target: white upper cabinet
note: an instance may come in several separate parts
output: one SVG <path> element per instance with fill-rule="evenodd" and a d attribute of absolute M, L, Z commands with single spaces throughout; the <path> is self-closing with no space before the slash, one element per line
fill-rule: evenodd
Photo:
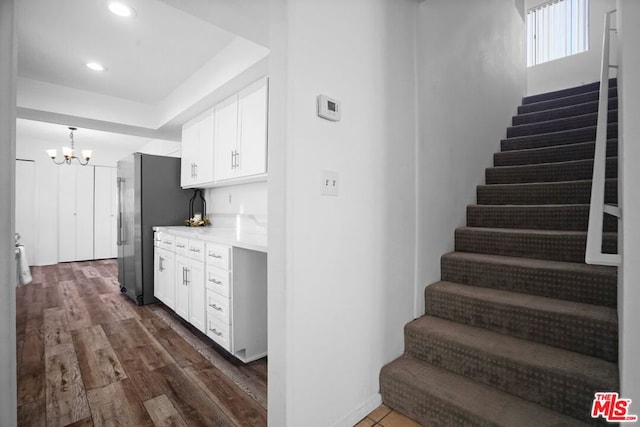
<path fill-rule="evenodd" d="M 234 96 L 215 106 L 215 124 L 214 128 L 215 136 L 215 148 L 214 157 L 215 161 L 214 174 L 215 180 L 223 180 L 235 177 L 235 168 L 238 128 L 238 98 L 235 94 Z"/>
<path fill-rule="evenodd" d="M 183 126 L 182 143 L 181 187 L 208 187 L 220 185 L 230 185 L 241 181 L 265 179 L 267 170 L 267 139 L 268 79 L 264 77 L 218 104 L 212 109 Z"/>
<path fill-rule="evenodd" d="M 209 183 L 213 180 L 214 124 L 214 110 L 210 109 L 183 126 L 182 135 L 181 176 L 181 187 L 197 187 Z"/>
<path fill-rule="evenodd" d="M 239 93 L 238 107 L 239 125 L 239 132 L 236 163 L 236 174 L 243 177 L 266 173 L 267 147 L 267 79 L 262 79 L 248 87 Z"/>

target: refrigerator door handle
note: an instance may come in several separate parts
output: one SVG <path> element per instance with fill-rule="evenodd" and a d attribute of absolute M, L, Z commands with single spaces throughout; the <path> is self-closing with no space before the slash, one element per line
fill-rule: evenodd
<path fill-rule="evenodd" d="M 118 208 L 118 236 L 117 245 L 120 246 L 124 245 L 126 242 L 124 229 L 123 218 L 123 211 L 122 213 L 123 205 L 123 199 L 122 195 L 123 183 L 125 182 L 125 178 L 117 177 L 117 186 Z"/>

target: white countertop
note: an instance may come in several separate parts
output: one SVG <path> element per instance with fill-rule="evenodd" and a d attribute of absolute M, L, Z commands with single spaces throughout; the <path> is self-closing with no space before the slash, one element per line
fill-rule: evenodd
<path fill-rule="evenodd" d="M 204 227 L 170 226 L 153 227 L 154 231 L 169 232 L 174 235 L 178 235 L 227 245 L 266 253 L 268 252 L 267 239 L 266 233 L 252 232 L 247 232 L 240 229 L 228 228 Z"/>

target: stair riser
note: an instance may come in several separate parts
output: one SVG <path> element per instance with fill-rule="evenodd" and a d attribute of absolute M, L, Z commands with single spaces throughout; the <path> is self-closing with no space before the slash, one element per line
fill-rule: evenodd
<path fill-rule="evenodd" d="M 519 151 L 511 151 L 499 152 L 494 154 L 494 166 L 511 166 L 533 164 L 561 162 L 579 160 L 593 159 L 595 148 L 595 142 L 580 143 Z M 618 154 L 618 145 L 617 140 L 613 139 L 607 142 L 606 152 L 608 157 L 616 157 Z"/>
<path fill-rule="evenodd" d="M 516 337 L 600 358 L 612 362 L 617 362 L 618 332 L 616 323 L 514 306 L 448 293 L 428 286 L 425 291 L 425 306 L 426 314 L 486 329 Z"/>
<path fill-rule="evenodd" d="M 441 274 L 442 280 L 460 283 L 559 299 L 611 307 L 617 307 L 617 275 L 599 272 L 585 272 L 568 270 L 532 268 L 495 263 L 466 260 L 445 255 L 441 259 Z"/>
<path fill-rule="evenodd" d="M 588 102 L 599 101 L 599 91 L 590 92 L 572 96 L 529 104 L 522 105 L 517 108 L 517 114 L 524 114 L 571 106 Z M 609 99 L 618 97 L 617 88 L 609 88 Z"/>
<path fill-rule="evenodd" d="M 576 231 L 588 231 L 589 205 L 573 205 L 558 207 L 525 207 L 515 206 L 511 207 L 471 205 L 467 207 L 467 226 L 474 227 L 507 228 L 559 230 Z M 609 215 L 605 215 L 603 227 L 605 231 L 617 231 L 617 218 Z"/>
<path fill-rule="evenodd" d="M 594 82 L 592 83 L 586 84 L 579 86 L 568 88 L 550 92 L 523 97 L 522 104 L 524 105 L 562 98 L 587 93 L 596 92 L 600 90 L 600 82 Z M 617 79 L 613 78 L 608 81 L 609 88 L 617 88 Z"/>
<path fill-rule="evenodd" d="M 565 118 L 598 112 L 598 102 L 596 101 L 548 110 L 541 111 L 514 116 L 512 118 L 512 126 L 522 125 Z M 618 98 L 610 98 L 608 104 L 608 110 L 616 110 L 618 107 Z"/>
<path fill-rule="evenodd" d="M 583 160 L 569 163 L 557 163 L 508 167 L 487 168 L 485 172 L 485 180 L 487 185 L 494 184 L 509 184 L 539 182 L 555 182 L 564 181 L 587 180 L 591 179 L 593 174 L 593 160 Z M 606 159 L 606 178 L 618 178 L 618 158 L 614 157 Z"/>
<path fill-rule="evenodd" d="M 520 205 L 543 204 L 589 204 L 591 196 L 591 181 L 575 181 L 564 183 L 547 183 L 507 185 L 486 185 L 477 187 L 477 205 L 496 205 L 515 204 Z M 617 179 L 607 179 L 605 183 L 605 203 L 617 203 L 618 194 L 617 185 Z"/>
<path fill-rule="evenodd" d="M 595 141 L 596 133 L 596 126 L 583 128 L 561 131 L 538 135 L 517 137 L 501 140 L 501 151 L 508 151 L 546 147 L 576 143 Z M 618 128 L 617 123 L 608 124 L 607 133 L 607 139 L 612 139 L 617 138 L 618 132 Z"/>
<path fill-rule="evenodd" d="M 526 365 L 494 354 L 485 353 L 464 345 L 444 339 L 435 334 L 426 334 L 412 328 L 410 323 L 405 328 L 405 352 L 415 358 L 474 380 L 491 386 L 554 410 L 585 421 L 590 421 L 590 413 L 592 397 L 597 391 L 618 389 L 617 381 L 610 384 L 593 383 L 586 377 L 568 375 L 561 371 Z"/>
<path fill-rule="evenodd" d="M 458 229 L 455 233 L 455 251 L 530 258 L 570 262 L 584 262 L 586 243 L 586 234 L 538 235 L 526 233 L 497 233 L 476 229 L 471 230 L 465 229 Z M 605 253 L 615 253 L 617 249 L 617 237 L 610 234 L 603 234 L 603 248 Z"/>
<path fill-rule="evenodd" d="M 597 113 L 593 113 L 580 116 L 566 118 L 545 122 L 522 125 L 507 128 L 507 138 L 544 134 L 548 133 L 593 126 L 597 126 Z M 608 112 L 608 123 L 618 123 L 618 110 L 613 110 Z"/>

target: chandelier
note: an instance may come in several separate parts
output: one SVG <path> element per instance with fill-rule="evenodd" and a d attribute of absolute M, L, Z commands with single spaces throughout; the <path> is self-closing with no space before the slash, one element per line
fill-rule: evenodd
<path fill-rule="evenodd" d="M 76 159 L 80 165 L 85 166 L 88 164 L 92 154 L 92 150 L 81 150 L 82 156 L 85 160 L 84 162 L 79 158 L 75 154 L 74 140 L 74 136 L 73 132 L 78 129 L 74 127 L 67 127 L 70 131 L 70 143 L 71 147 L 62 147 L 62 153 L 64 157 L 60 162 L 56 161 L 57 153 L 57 149 L 50 149 L 46 150 L 47 154 L 52 160 L 56 165 L 66 164 L 70 165 L 73 159 Z"/>

